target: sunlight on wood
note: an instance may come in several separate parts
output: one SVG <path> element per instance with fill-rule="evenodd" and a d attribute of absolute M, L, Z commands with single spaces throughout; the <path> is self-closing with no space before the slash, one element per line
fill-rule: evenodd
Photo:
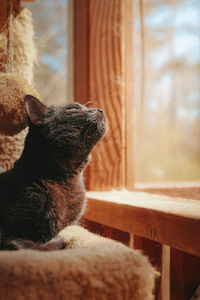
<path fill-rule="evenodd" d="M 118 229 L 127 232 L 156 241 L 169 246 L 198 256 L 200 253 L 200 202 L 195 200 L 176 198 L 160 195 L 156 195 L 139 192 L 130 192 L 125 190 L 123 191 L 101 192 L 87 192 L 88 200 L 87 208 L 84 217 L 89 220 Z"/>

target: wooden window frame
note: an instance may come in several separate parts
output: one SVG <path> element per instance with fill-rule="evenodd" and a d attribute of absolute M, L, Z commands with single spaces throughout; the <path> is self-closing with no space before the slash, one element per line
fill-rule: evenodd
<path fill-rule="evenodd" d="M 109 130 L 108 135 L 103 142 L 98 145 L 93 153 L 93 160 L 87 171 L 87 189 L 90 191 L 98 191 L 95 199 L 89 196 L 89 203 L 87 217 L 91 216 L 94 221 L 98 219 L 98 212 L 93 218 L 89 207 L 93 207 L 92 202 L 109 209 L 109 203 L 110 193 L 107 193 L 107 202 L 103 204 L 101 200 L 101 191 L 109 191 L 113 189 L 118 189 L 125 188 L 131 191 L 142 191 L 181 197 L 187 196 L 186 198 L 200 199 L 200 183 L 196 182 L 190 185 L 179 183 L 136 183 L 134 186 L 133 153 L 133 118 L 134 108 L 133 101 L 133 52 L 133 0 L 103 0 L 99 1 L 91 0 L 74 0 L 74 34 L 74 98 L 82 103 L 86 103 L 91 100 L 94 104 L 103 108 L 109 120 Z M 183 206 L 183 212 L 179 209 L 172 214 L 175 223 L 180 216 L 185 224 L 185 228 L 188 221 L 195 223 L 194 230 L 194 235 L 198 236 L 199 231 L 198 222 L 200 219 L 196 214 L 188 216 L 186 209 L 184 210 L 185 199 L 174 200 L 180 207 Z M 155 214 L 169 214 L 169 211 L 163 210 L 162 202 L 159 211 L 156 200 L 156 207 L 151 206 L 151 210 L 154 210 Z M 182 244 L 177 248 L 191 252 L 185 244 L 185 239 L 183 234 Z M 200 255 L 199 248 L 193 244 L 194 252 Z M 197 210 L 199 202 L 193 201 L 195 209 Z M 158 240 L 159 242 L 168 244 L 167 240 Z M 119 191 L 118 195 L 119 201 L 123 194 Z M 109 225 L 118 227 L 116 221 Z M 119 205 L 116 201 L 116 207 L 118 210 Z M 144 207 L 141 205 L 141 215 Z M 147 204 L 146 211 L 150 209 Z M 102 218 L 100 222 L 105 222 Z M 141 204 L 143 197 L 141 195 Z M 171 207 L 172 212 L 175 209 Z M 168 201 L 167 205 L 171 205 Z M 137 233 L 142 235 L 142 232 Z"/>

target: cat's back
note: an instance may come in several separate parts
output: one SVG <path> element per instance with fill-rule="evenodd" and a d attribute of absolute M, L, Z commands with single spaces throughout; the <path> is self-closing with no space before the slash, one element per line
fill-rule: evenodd
<path fill-rule="evenodd" d="M 12 170 L 8 171 L 6 171 L 1 173 L 0 176 L 0 228 L 2 224 L 3 221 L 4 223 L 5 215 L 6 212 L 8 207 L 12 201 L 12 197 L 11 196 L 13 189 L 13 184 L 14 174 Z"/>
<path fill-rule="evenodd" d="M 15 168 L 12 169 L 1 173 L 0 174 L 0 194 L 1 196 L 1 192 L 7 191 L 11 190 L 17 187 L 24 178 L 23 179 L 19 172 L 16 172 Z"/>
<path fill-rule="evenodd" d="M 21 174 L 14 168 L 10 170 L 0 174 L 0 215 L 1 219 L 4 219 L 4 215 L 8 210 L 10 206 L 12 208 L 14 204 L 20 196 L 19 194 L 22 186 L 27 180 L 24 175 Z"/>
<path fill-rule="evenodd" d="M 2 192 L 8 188 L 9 188 L 9 186 L 11 187 L 10 183 L 13 181 L 14 177 L 13 168 L 12 170 L 6 171 L 2 171 L 0 174 L 0 194 L 1 196 Z"/>

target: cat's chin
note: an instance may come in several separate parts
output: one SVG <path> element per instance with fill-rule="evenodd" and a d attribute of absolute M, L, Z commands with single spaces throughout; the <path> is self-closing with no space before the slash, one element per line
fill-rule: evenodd
<path fill-rule="evenodd" d="M 93 146 L 106 134 L 107 130 L 107 121 L 103 112 L 104 111 L 98 110 L 97 111 L 97 112 L 86 132 L 86 139 L 85 137 L 86 144 L 88 144 L 92 143 L 93 145 Z"/>

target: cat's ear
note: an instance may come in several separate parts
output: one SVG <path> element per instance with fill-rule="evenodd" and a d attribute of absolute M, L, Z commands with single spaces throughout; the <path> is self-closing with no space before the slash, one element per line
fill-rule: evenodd
<path fill-rule="evenodd" d="M 30 95 L 26 95 L 24 98 L 24 101 L 27 115 L 29 119 L 33 124 L 38 125 L 41 123 L 44 117 L 44 115 L 47 109 L 47 107 L 36 98 Z"/>

